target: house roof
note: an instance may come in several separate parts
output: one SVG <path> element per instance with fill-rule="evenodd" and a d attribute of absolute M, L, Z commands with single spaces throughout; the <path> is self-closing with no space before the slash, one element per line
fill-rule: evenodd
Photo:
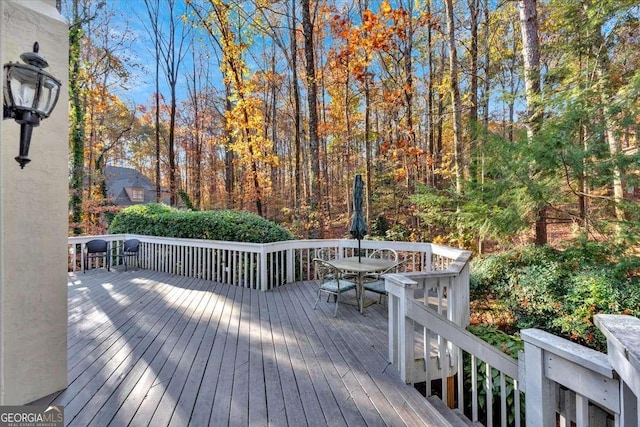
<path fill-rule="evenodd" d="M 113 202 L 117 205 L 131 205 L 136 203 L 130 198 L 132 188 L 142 188 L 144 192 L 144 201 L 139 203 L 148 203 L 155 202 L 155 185 L 151 180 L 135 169 L 123 167 L 109 166 L 105 166 L 104 174 L 107 190 L 107 196 L 114 198 Z"/>

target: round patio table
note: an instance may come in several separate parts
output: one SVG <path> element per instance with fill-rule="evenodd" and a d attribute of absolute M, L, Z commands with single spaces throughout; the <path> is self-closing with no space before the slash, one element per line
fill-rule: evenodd
<path fill-rule="evenodd" d="M 357 277 L 358 305 L 361 314 L 363 313 L 364 307 L 364 277 L 370 273 L 375 273 L 388 270 L 396 265 L 396 261 L 387 259 L 371 258 L 354 256 L 352 257 L 339 258 L 327 261 L 332 265 L 344 273 L 354 273 Z"/>

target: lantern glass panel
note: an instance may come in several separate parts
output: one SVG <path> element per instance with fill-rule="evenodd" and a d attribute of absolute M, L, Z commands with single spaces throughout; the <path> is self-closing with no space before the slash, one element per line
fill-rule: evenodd
<path fill-rule="evenodd" d="M 4 74 L 6 75 L 2 76 L 6 79 L 3 83 L 3 96 L 4 106 L 8 107 L 12 107 L 13 106 L 13 102 L 10 95 L 9 91 L 10 83 L 8 76 L 9 69 L 7 65 L 5 65 L 4 68 Z"/>
<path fill-rule="evenodd" d="M 56 81 L 51 78 L 47 76 L 42 76 L 43 82 L 40 92 L 38 103 L 36 107 L 38 111 L 42 112 L 43 117 L 49 117 L 57 101 L 59 93 L 59 85 Z"/>
<path fill-rule="evenodd" d="M 9 68 L 7 77 L 10 88 L 10 94 L 13 99 L 13 106 L 18 108 L 29 109 L 35 108 L 36 96 L 39 77 L 38 72 L 30 69 L 17 66 L 13 66 L 15 67 Z"/>

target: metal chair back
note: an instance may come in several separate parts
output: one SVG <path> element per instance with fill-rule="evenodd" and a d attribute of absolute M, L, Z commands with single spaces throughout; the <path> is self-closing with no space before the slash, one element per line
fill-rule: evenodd
<path fill-rule="evenodd" d="M 85 245 L 84 250 L 84 254 L 83 273 L 85 272 L 88 265 L 90 259 L 104 258 L 103 265 L 106 265 L 108 271 L 110 268 L 110 264 L 108 259 L 109 247 L 109 242 L 105 240 L 99 239 L 94 239 L 89 241 Z"/>

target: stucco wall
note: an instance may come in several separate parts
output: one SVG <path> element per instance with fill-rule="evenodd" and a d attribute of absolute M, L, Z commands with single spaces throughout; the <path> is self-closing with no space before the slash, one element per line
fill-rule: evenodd
<path fill-rule="evenodd" d="M 18 155 L 20 126 L 12 119 L 2 120 L 0 126 L 0 405 L 7 405 L 27 403 L 66 387 L 67 383 L 67 328 L 66 265 L 68 206 L 68 35 L 67 26 L 55 7 L 55 0 L 1 0 L 0 63 L 19 61 L 20 53 L 31 51 L 34 42 L 39 41 L 41 55 L 51 64 L 47 70 L 63 82 L 58 104 L 50 118 L 43 120 L 39 127 L 34 128 L 29 155 L 32 161 L 22 170 L 13 158 Z"/>

